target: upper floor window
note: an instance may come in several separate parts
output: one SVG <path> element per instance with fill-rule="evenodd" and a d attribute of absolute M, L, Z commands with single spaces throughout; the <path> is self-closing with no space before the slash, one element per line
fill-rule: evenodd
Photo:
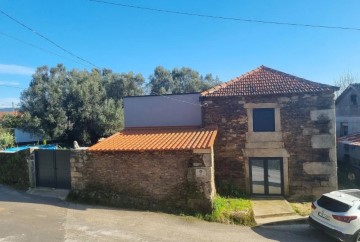
<path fill-rule="evenodd" d="M 253 110 L 253 131 L 256 132 L 275 132 L 275 109 L 273 108 L 256 108 L 254 109 Z"/>
<path fill-rule="evenodd" d="M 351 104 L 353 105 L 357 105 L 357 95 L 356 94 L 352 94 L 350 97 Z"/>

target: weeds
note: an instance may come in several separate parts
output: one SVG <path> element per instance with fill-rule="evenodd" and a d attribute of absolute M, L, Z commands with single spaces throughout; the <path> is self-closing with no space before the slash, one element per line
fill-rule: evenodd
<path fill-rule="evenodd" d="M 241 198 L 228 198 L 217 195 L 213 201 L 213 213 L 204 215 L 198 214 L 197 213 L 196 217 L 201 218 L 205 220 L 213 222 L 217 222 L 229 224 L 238 224 L 242 225 L 251 226 L 255 225 L 252 207 L 250 199 L 245 197 Z"/>

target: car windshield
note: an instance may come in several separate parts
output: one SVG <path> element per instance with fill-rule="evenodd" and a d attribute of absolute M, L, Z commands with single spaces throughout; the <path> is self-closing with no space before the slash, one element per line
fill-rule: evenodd
<path fill-rule="evenodd" d="M 326 196 L 322 196 L 317 202 L 317 204 L 321 207 L 333 212 L 344 212 L 348 211 L 351 207 L 350 205 L 343 203 L 339 201 Z"/>

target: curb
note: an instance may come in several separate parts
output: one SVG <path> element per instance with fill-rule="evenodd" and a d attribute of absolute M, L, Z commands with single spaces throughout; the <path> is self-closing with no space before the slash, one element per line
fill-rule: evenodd
<path fill-rule="evenodd" d="M 304 218 L 295 219 L 291 220 L 286 220 L 282 221 L 274 222 L 263 224 L 256 225 L 255 227 L 261 227 L 270 226 L 287 225 L 305 224 L 308 224 L 308 217 L 304 217 Z"/>

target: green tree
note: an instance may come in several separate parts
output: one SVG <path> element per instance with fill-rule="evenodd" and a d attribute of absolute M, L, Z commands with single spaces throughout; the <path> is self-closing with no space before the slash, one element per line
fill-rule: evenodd
<path fill-rule="evenodd" d="M 22 93 L 21 100 L 21 109 L 24 121 L 22 127 L 26 130 L 52 140 L 59 140 L 71 142 L 75 139 L 82 144 L 88 144 L 95 143 L 100 137 L 107 136 L 122 128 L 123 124 L 123 116 L 121 96 L 116 96 L 117 100 L 109 97 L 106 88 L 106 77 L 116 75 L 107 69 L 102 72 L 94 68 L 91 72 L 74 70 L 68 72 L 63 65 L 58 65 L 57 67 L 49 69 L 45 66 L 38 68 L 31 81 L 29 88 Z M 128 75 L 133 78 L 129 79 L 124 88 L 127 90 L 120 90 L 125 95 L 133 93 L 137 93 L 137 89 L 141 80 L 140 76 Z M 114 86 L 111 90 L 115 93 L 120 89 Z"/>
<path fill-rule="evenodd" d="M 14 114 L 5 114 L 2 119 L 1 122 L 1 127 L 9 129 L 19 128 L 18 127 L 22 126 L 22 117 L 20 115 Z"/>
<path fill-rule="evenodd" d="M 143 76 L 140 74 L 134 74 L 133 72 L 118 74 L 110 72 L 105 72 L 103 76 L 103 83 L 105 87 L 106 91 L 108 97 L 113 99 L 116 101 L 122 100 L 121 99 L 126 96 L 136 96 L 144 94 L 143 88 L 144 80 Z"/>
<path fill-rule="evenodd" d="M 69 127 L 68 119 L 64 108 L 63 101 L 64 96 L 63 89 L 64 83 L 69 80 L 65 67 L 60 64 L 57 67 L 49 69 L 46 65 L 38 68 L 32 78 L 29 88 L 22 93 L 21 98 L 21 110 L 24 114 L 24 119 L 23 128 L 26 130 L 52 140 L 60 138 Z"/>
<path fill-rule="evenodd" d="M 190 68 L 185 67 L 179 68 L 174 68 L 171 72 L 160 66 L 155 68 L 154 74 L 149 77 L 149 82 L 147 86 L 150 90 L 150 94 L 157 95 L 168 94 L 172 93 L 173 94 L 184 93 L 201 92 L 221 83 L 217 77 L 215 78 L 210 74 L 203 76 L 196 71 Z"/>
<path fill-rule="evenodd" d="M 110 135 L 123 127 L 123 113 L 121 100 L 117 101 L 111 98 L 108 98 L 105 87 L 102 84 L 102 77 L 97 70 L 94 70 L 90 73 L 86 72 L 72 71 L 72 81 L 68 88 L 69 88 L 65 104 L 67 108 L 67 114 L 72 128 L 67 133 L 67 138 L 71 140 L 77 140 L 87 144 L 96 142 L 101 137 Z"/>
<path fill-rule="evenodd" d="M 171 72 L 167 70 L 163 67 L 159 66 L 155 68 L 154 73 L 154 74 L 149 77 L 149 83 L 146 85 L 151 88 L 150 93 L 152 95 L 157 95 L 170 94 L 172 91 L 174 87 L 174 80 L 173 80 Z"/>

